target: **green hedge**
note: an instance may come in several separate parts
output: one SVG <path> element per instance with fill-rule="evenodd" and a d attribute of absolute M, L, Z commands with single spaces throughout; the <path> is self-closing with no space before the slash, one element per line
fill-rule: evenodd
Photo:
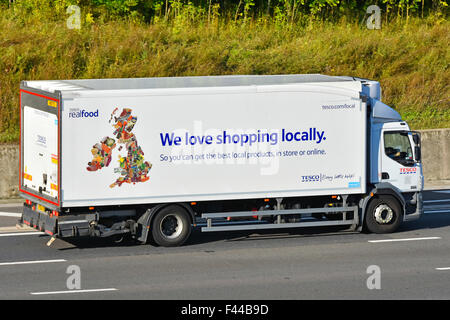
<path fill-rule="evenodd" d="M 231 14 L 228 20 L 212 10 L 209 20 L 181 14 L 171 19 L 161 19 L 148 23 L 132 18 L 120 19 L 104 18 L 82 10 L 81 29 L 67 29 L 66 0 L 53 1 L 52 6 L 28 7 L 26 16 L 21 10 L 31 3 L 45 3 L 39 0 L 16 1 L 13 8 L 8 8 L 8 1 L 0 0 L 2 5 L 0 12 L 0 99 L 0 142 L 17 142 L 19 137 L 19 84 L 21 80 L 43 80 L 92 78 L 178 76 L 237 74 L 274 74 L 317 73 L 363 77 L 380 81 L 383 89 L 383 101 L 398 110 L 414 129 L 422 129 L 450 127 L 450 100 L 448 86 L 450 82 L 449 63 L 450 23 L 443 13 L 430 14 L 423 18 L 413 17 L 383 22 L 381 30 L 367 30 L 363 20 L 343 17 L 335 21 L 331 19 L 312 19 L 308 16 L 297 21 L 289 21 L 279 14 L 267 19 L 237 19 Z M 279 2 L 272 0 L 273 6 Z M 129 4 L 133 1 L 120 1 Z"/>
<path fill-rule="evenodd" d="M 16 17 L 27 18 L 30 14 L 51 19 L 57 18 L 64 14 L 67 7 L 71 5 L 78 5 L 84 12 L 92 14 L 95 18 L 104 21 L 123 17 L 148 22 L 163 19 L 173 19 L 181 15 L 194 19 L 210 20 L 214 15 L 230 20 L 271 18 L 282 19 L 289 21 L 297 21 L 306 17 L 324 19 L 339 19 L 345 16 L 348 19 L 360 20 L 367 16 L 366 9 L 371 5 L 378 5 L 387 21 L 397 18 L 422 17 L 432 14 L 448 14 L 448 5 L 447 0 L 51 0 L 15 0 L 11 5 L 10 0 L 0 0 L 0 4 L 5 8 L 9 7 L 14 8 Z"/>

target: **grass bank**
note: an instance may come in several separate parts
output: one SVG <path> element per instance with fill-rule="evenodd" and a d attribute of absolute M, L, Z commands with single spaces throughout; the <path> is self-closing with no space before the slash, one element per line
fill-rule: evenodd
<path fill-rule="evenodd" d="M 331 75 L 348 75 L 373 79 L 381 82 L 384 102 L 394 107 L 410 124 L 413 129 L 424 129 L 450 127 L 449 64 L 450 22 L 440 19 L 411 19 L 406 23 L 391 23 L 382 26 L 382 30 L 367 30 L 363 24 L 343 21 L 336 23 L 310 22 L 301 26 L 279 24 L 272 22 L 225 23 L 217 20 L 209 24 L 197 25 L 183 21 L 175 21 L 168 25 L 162 22 L 149 25 L 137 22 L 115 21 L 84 24 L 80 30 L 69 30 L 64 22 L 31 20 L 24 23 L 0 14 L 0 126 L 0 142 L 17 142 L 19 137 L 18 88 L 21 80 L 67 79 L 88 78 L 178 76 L 244 74 L 272 74 L 321 73 Z"/>

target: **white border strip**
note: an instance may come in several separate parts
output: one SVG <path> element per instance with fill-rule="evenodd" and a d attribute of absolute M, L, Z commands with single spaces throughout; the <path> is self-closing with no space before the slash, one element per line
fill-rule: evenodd
<path fill-rule="evenodd" d="M 450 213 L 450 209 L 445 209 L 447 210 L 427 210 L 423 211 L 427 214 L 440 213 Z"/>
<path fill-rule="evenodd" d="M 371 240 L 367 241 L 370 243 L 374 243 L 393 242 L 410 241 L 429 240 L 437 240 L 442 238 L 440 237 L 423 237 L 421 238 L 413 238 L 395 239 L 391 239 L 375 240 Z"/>
<path fill-rule="evenodd" d="M 97 289 L 77 290 L 71 290 L 61 291 L 41 292 L 32 292 L 29 294 L 34 295 L 46 295 L 59 294 L 78 293 L 100 292 L 109 291 L 116 291 L 119 289 L 113 288 L 106 288 L 104 289 Z"/>
<path fill-rule="evenodd" d="M 15 265 L 33 264 L 46 263 L 67 262 L 66 261 L 68 260 L 62 259 L 57 259 L 53 260 L 44 260 L 28 261 L 10 262 L 6 262 L 0 263 L 0 266 Z"/>
<path fill-rule="evenodd" d="M 423 203 L 435 203 L 446 202 L 450 202 L 450 199 L 440 199 L 438 200 L 424 200 Z"/>
<path fill-rule="evenodd" d="M 22 215 L 21 213 L 7 212 L 0 212 L 0 216 L 9 217 L 16 217 L 20 218 Z"/>
<path fill-rule="evenodd" d="M 35 231 L 29 232 L 31 231 L 22 231 L 24 232 L 12 233 L 3 233 L 5 234 L 0 233 L 0 237 L 15 236 L 32 235 L 46 235 L 46 233 L 38 231 L 34 232 Z"/>
<path fill-rule="evenodd" d="M 450 267 L 444 267 L 440 268 L 434 268 L 439 271 L 443 271 L 450 270 Z"/>

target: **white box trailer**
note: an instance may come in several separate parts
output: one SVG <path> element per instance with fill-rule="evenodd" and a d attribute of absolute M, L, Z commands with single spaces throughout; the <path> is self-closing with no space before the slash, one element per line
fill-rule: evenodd
<path fill-rule="evenodd" d="M 130 235 L 145 242 L 150 234 L 159 245 L 179 245 L 187 239 L 193 226 L 203 225 L 202 231 L 217 231 L 335 225 L 347 225 L 355 229 L 363 227 L 365 211 L 374 198 L 387 200 L 372 208 L 374 224 L 366 223 L 368 228 L 377 232 L 393 231 L 401 220 L 420 214 L 420 194 L 422 181 L 419 137 L 409 129 L 396 112 L 380 102 L 380 90 L 377 82 L 349 77 L 335 77 L 320 75 L 278 75 L 274 76 L 222 76 L 200 77 L 42 81 L 23 81 L 21 85 L 21 125 L 20 190 L 25 199 L 23 222 L 58 237 Z M 392 132 L 388 143 L 401 149 L 403 159 L 396 161 L 405 171 L 409 181 L 382 179 L 382 140 L 384 130 Z"/>

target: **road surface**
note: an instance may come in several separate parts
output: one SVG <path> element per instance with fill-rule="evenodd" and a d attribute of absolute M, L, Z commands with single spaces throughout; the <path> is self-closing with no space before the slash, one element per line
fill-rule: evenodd
<path fill-rule="evenodd" d="M 368 234 L 328 229 L 304 229 L 291 232 L 269 231 L 253 234 L 241 232 L 227 233 L 201 233 L 195 229 L 189 242 L 184 247 L 166 248 L 131 243 L 117 244 L 105 240 L 69 242 L 56 240 L 51 247 L 45 246 L 50 237 L 39 233 L 18 231 L 14 228 L 20 208 L 17 204 L 0 204 L 0 299 L 205 299 L 252 299 L 450 299 L 450 190 L 425 191 L 425 214 L 421 220 L 403 224 L 398 232 L 384 235 Z"/>

